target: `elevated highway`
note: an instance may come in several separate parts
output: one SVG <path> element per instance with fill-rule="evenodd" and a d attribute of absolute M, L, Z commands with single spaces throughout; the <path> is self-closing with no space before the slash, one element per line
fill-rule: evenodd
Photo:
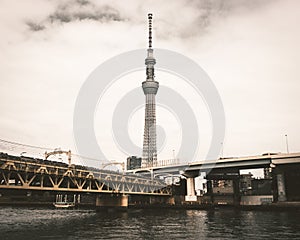
<path fill-rule="evenodd" d="M 217 171 L 224 171 L 232 169 L 237 169 L 241 170 L 246 169 L 265 168 L 274 167 L 279 165 L 292 164 L 300 163 L 300 153 L 293 153 L 287 154 L 280 153 L 276 154 L 266 154 L 254 156 L 241 157 L 223 158 L 218 159 L 214 160 L 204 160 L 190 163 L 178 164 L 163 166 L 156 166 L 152 168 L 145 168 L 130 170 L 126 171 L 129 173 L 145 173 L 153 171 L 153 173 L 178 174 L 187 175 L 196 174 L 200 175 L 201 172 L 209 173 Z"/>
<path fill-rule="evenodd" d="M 299 199 L 300 195 L 299 173 L 300 165 L 300 153 L 296 153 L 284 154 L 281 153 L 277 154 L 264 154 L 259 156 L 255 156 L 232 158 L 223 158 L 212 161 L 212 160 L 165 166 L 156 166 L 152 168 L 130 170 L 131 173 L 150 174 L 153 176 L 160 175 L 181 175 L 186 177 L 187 187 L 186 185 L 187 191 L 186 201 L 196 201 L 197 199 L 195 192 L 195 177 L 199 176 L 203 173 L 205 173 L 205 177 L 207 181 L 207 191 L 212 193 L 212 181 L 227 180 L 232 181 L 234 192 L 234 202 L 239 203 L 240 174 L 240 170 L 263 168 L 271 172 L 273 185 L 273 199 L 276 199 L 282 202 L 293 199 Z"/>

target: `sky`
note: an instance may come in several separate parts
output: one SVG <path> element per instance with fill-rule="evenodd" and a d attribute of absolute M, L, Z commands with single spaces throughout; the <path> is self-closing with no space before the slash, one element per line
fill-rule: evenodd
<path fill-rule="evenodd" d="M 300 152 L 300 128 L 299 94 L 300 88 L 300 32 L 299 28 L 300 16 L 300 2 L 296 0 L 211 0 L 145 1 L 131 0 L 127 1 L 55 0 L 0 0 L 0 113 L 0 139 L 25 144 L 50 148 L 70 149 L 77 153 L 73 130 L 73 116 L 76 99 L 82 86 L 92 71 L 105 61 L 124 52 L 144 48 L 146 58 L 147 38 L 147 13 L 153 13 L 153 36 L 154 54 L 156 48 L 172 50 L 192 59 L 207 73 L 218 91 L 223 104 L 226 120 L 225 138 L 219 155 L 224 157 L 258 155 L 268 152 L 287 152 L 286 139 L 290 152 Z M 113 136 L 111 126 L 113 111 L 118 103 L 130 90 L 141 86 L 141 82 L 145 80 L 144 70 L 125 75 L 111 85 L 99 101 L 95 114 L 95 130 L 98 142 L 107 159 L 124 161 L 128 155 L 142 155 L 120 149 Z M 210 114 L 203 99 L 180 78 L 162 71 L 156 71 L 156 80 L 180 94 L 188 103 L 196 115 L 199 131 L 200 141 L 195 159 L 183 159 L 188 162 L 205 159 L 212 135 Z M 157 107 L 157 122 L 166 137 L 164 143 L 160 144 L 159 159 L 173 158 L 179 150 L 181 142 L 181 124 L 171 111 L 161 105 Z M 133 142 L 142 148 L 143 134 L 144 103 L 141 97 L 140 108 L 133 112 L 128 122 L 128 132 Z"/>

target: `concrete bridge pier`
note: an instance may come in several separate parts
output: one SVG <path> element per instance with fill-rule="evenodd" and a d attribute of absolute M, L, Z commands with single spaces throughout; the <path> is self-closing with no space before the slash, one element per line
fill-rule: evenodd
<path fill-rule="evenodd" d="M 214 202 L 213 186 L 213 184 L 212 180 L 207 180 L 206 185 L 207 183 L 207 194 L 210 198 L 210 203 L 213 204 Z"/>
<path fill-rule="evenodd" d="M 197 197 L 195 191 L 195 179 L 193 177 L 189 177 L 188 179 L 187 177 L 187 195 L 185 197 L 185 201 L 197 201 Z"/>
<path fill-rule="evenodd" d="M 240 193 L 240 177 L 239 175 L 235 178 L 233 178 L 233 204 L 238 206 L 239 205 L 240 205 L 241 196 Z"/>
<path fill-rule="evenodd" d="M 277 184 L 278 198 L 278 202 L 283 202 L 287 201 L 286 195 L 285 182 L 284 173 L 278 173 L 276 174 Z"/>
<path fill-rule="evenodd" d="M 106 208 L 115 208 L 126 209 L 128 206 L 128 195 L 118 194 L 101 194 L 103 195 L 98 195 L 96 198 L 96 207 L 105 209 Z"/>

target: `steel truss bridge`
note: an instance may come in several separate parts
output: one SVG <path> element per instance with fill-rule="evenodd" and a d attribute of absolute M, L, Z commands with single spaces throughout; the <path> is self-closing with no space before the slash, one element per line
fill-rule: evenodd
<path fill-rule="evenodd" d="M 138 176 L 131 174 L 124 174 L 106 170 L 102 170 L 94 168 L 88 168 L 84 166 L 76 165 L 70 165 L 58 162 L 24 157 L 11 156 L 11 155 L 0 153 L 0 189 L 23 190 L 36 190 L 81 193 L 105 193 L 147 195 L 166 196 L 171 195 L 171 188 L 166 185 L 162 180 Z"/>

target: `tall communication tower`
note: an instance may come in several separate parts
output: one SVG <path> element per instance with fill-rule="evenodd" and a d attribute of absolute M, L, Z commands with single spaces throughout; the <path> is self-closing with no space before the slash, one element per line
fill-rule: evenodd
<path fill-rule="evenodd" d="M 152 14 L 150 13 L 148 14 L 149 30 L 149 46 L 147 50 L 147 58 L 145 59 L 146 71 L 146 81 L 142 82 L 142 86 L 145 96 L 146 100 L 145 113 L 144 138 L 143 143 L 143 148 L 142 167 L 152 167 L 157 165 L 157 158 L 156 135 L 156 109 L 155 96 L 157 92 L 159 87 L 159 83 L 154 80 L 155 75 L 154 74 L 154 66 L 156 62 L 155 58 L 153 57 L 152 40 Z"/>

